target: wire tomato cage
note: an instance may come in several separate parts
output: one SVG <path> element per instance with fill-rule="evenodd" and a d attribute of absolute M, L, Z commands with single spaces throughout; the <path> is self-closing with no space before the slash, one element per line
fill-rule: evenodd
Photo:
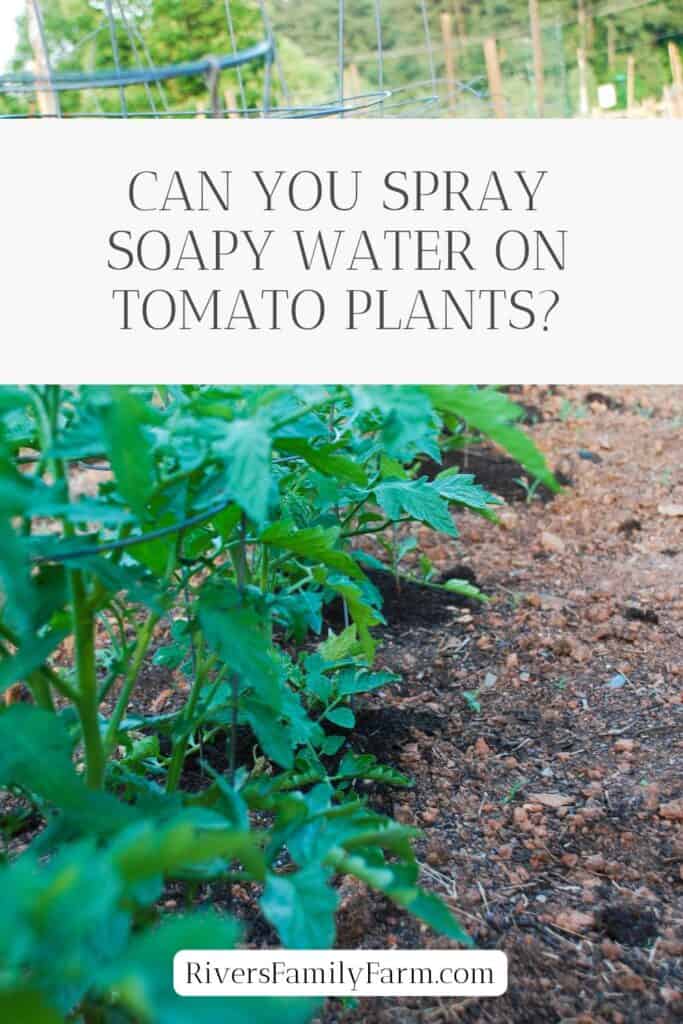
<path fill-rule="evenodd" d="M 594 116 L 603 106 L 610 116 L 636 116 L 639 68 L 653 95 L 642 103 L 642 116 L 655 104 L 653 115 L 683 116 L 679 44 L 680 31 L 673 17 L 676 0 L 596 0 L 588 9 L 569 3 L 520 5 L 514 17 L 502 5 L 424 0 L 68 0 L 25 0 L 26 11 L 11 68 L 0 76 L 0 117 L 180 118 L 473 117 L 549 117 Z M 611 88 L 595 92 L 602 78 Z M 636 29 L 639 35 L 637 59 L 634 52 Z"/>
<path fill-rule="evenodd" d="M 442 106 L 444 79 L 438 72 L 428 0 L 416 0 L 413 54 L 408 74 L 388 61 L 386 34 L 392 23 L 392 0 L 372 0 L 369 5 L 350 0 L 329 0 L 325 30 L 319 37 L 324 53 L 288 52 L 297 45 L 295 24 L 292 44 L 288 38 L 280 49 L 278 42 L 291 11 L 283 0 L 242 0 L 237 13 L 238 0 L 207 0 L 202 9 L 214 17 L 219 32 L 214 42 L 224 44 L 226 52 L 168 62 L 157 60 L 151 25 L 153 0 L 81 0 L 84 16 L 62 27 L 62 37 L 55 27 L 49 0 L 27 0 L 27 24 L 29 44 L 23 64 L 19 53 L 14 69 L 0 76 L 0 118 L 50 117 L 55 118 L 277 118 L 300 119 L 393 116 L 438 116 Z M 349 35 L 360 32 L 374 43 L 359 69 L 348 47 Z M 477 80 L 449 83 L 449 87 L 486 104 L 487 97 Z M 191 36 L 178 39 L 179 57 L 193 49 Z M 248 34 L 240 25 L 245 9 L 252 13 Z M 97 22 L 79 35 L 75 26 L 88 20 Z M 315 60 L 317 72 L 306 77 Z"/>

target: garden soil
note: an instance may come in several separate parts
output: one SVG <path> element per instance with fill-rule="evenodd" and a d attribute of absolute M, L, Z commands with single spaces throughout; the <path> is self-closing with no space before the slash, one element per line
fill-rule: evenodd
<path fill-rule="evenodd" d="M 458 515 L 459 539 L 445 542 L 424 531 L 421 542 L 440 573 L 464 561 L 491 600 L 480 612 L 455 606 L 429 623 L 407 603 L 383 635 L 380 663 L 404 676 L 402 684 L 367 701 L 360 715 L 356 744 L 412 776 L 415 788 L 369 793 L 400 820 L 423 829 L 420 851 L 424 882 L 445 897 L 481 947 L 502 949 L 509 955 L 509 991 L 494 1000 L 364 1000 L 354 1012 L 328 1004 L 324 1022 L 480 1022 L 507 1024 L 626 1024 L 683 1019 L 683 467 L 683 388 L 652 388 L 525 388 L 515 397 L 534 412 L 529 430 L 553 467 L 573 483 L 553 500 L 510 487 L 514 477 L 503 459 L 502 488 L 506 498 L 499 530 L 469 514 Z M 379 897 L 366 898 L 354 882 L 342 883 L 339 947 L 392 948 L 445 948 L 448 944 Z M 470 455 L 470 470 L 486 465 L 485 484 L 496 491 L 495 461 Z"/>
<path fill-rule="evenodd" d="M 415 784 L 406 790 L 368 784 L 363 791 L 372 805 L 423 831 L 418 847 L 424 885 L 444 896 L 480 947 L 502 949 L 509 955 L 509 991 L 493 1000 L 363 999 L 355 1009 L 328 1002 L 320 1024 L 468 1024 L 635 1024 L 683 1019 L 683 599 L 683 388 L 510 388 L 525 409 L 527 428 L 567 486 L 558 497 L 535 490 L 519 468 L 492 450 L 471 447 L 462 462 L 504 500 L 497 527 L 467 512 L 456 516 L 459 538 L 452 540 L 415 530 L 438 575 L 474 579 L 491 599 L 483 608 L 439 592 L 383 580 L 388 626 L 379 629 L 378 665 L 402 674 L 402 683 L 358 701 L 354 745 L 409 775 Z M 449 943 L 352 879 L 341 882 L 338 948 L 448 948 Z M 276 935 L 258 913 L 255 889 L 212 885 L 199 888 L 195 898 L 243 917 L 249 946 L 276 945 Z M 181 696 L 164 671 L 148 666 L 136 710 L 159 713 L 170 710 Z M 165 912 L 180 910 L 188 895 L 176 884 L 164 895 Z"/>

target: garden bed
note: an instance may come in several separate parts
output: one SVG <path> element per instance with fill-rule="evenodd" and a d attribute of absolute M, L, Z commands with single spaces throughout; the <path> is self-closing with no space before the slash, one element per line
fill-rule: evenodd
<path fill-rule="evenodd" d="M 610 390 L 580 421 L 555 415 L 562 401 L 582 402 L 582 392 L 561 387 L 558 396 L 546 396 L 545 417 L 533 434 L 548 456 L 572 460 L 576 484 L 549 505 L 517 503 L 503 514 L 505 544 L 472 516 L 461 520 L 462 542 L 439 543 L 432 553 L 437 568 L 448 573 L 464 548 L 491 602 L 478 612 L 455 606 L 452 596 L 404 585 L 397 595 L 390 576 L 383 587 L 388 626 L 381 630 L 380 664 L 402 674 L 404 682 L 375 701 L 365 699 L 358 709 L 353 746 L 411 775 L 416 786 L 407 792 L 368 782 L 362 790 L 376 809 L 425 830 L 418 850 L 426 883 L 447 897 L 481 947 L 505 949 L 511 961 L 508 995 L 496 1000 L 364 1000 L 355 1012 L 330 1001 L 322 1018 L 325 1024 L 476 1021 L 507 1024 L 662 1022 L 677 1019 L 683 976 L 683 842 L 679 815 L 667 818 L 666 805 L 682 797 L 683 637 L 683 521 L 657 511 L 681 496 L 680 439 L 681 389 Z M 378 895 L 343 882 L 338 948 L 435 948 L 449 945 Z M 274 944 L 274 935 L 246 891 L 218 893 L 206 890 L 200 898 L 223 905 L 249 922 L 249 940 L 257 946 Z M 657 609 L 658 625 L 623 614 L 628 606 Z M 579 447 L 600 450 L 604 468 L 575 456 Z M 471 711 L 462 694 L 475 691 L 481 711 Z M 632 410 L 660 406 L 656 419 Z M 643 523 L 637 532 L 622 528 L 631 517 Z"/>
<path fill-rule="evenodd" d="M 679 1018 L 683 977 L 683 805 L 683 743 L 681 735 L 683 676 L 683 519 L 664 512 L 682 501 L 681 424 L 683 393 L 680 388 L 601 389 L 601 401 L 585 402 L 588 389 L 560 388 L 557 395 L 542 396 L 544 418 L 531 432 L 550 459 L 570 462 L 574 486 L 548 505 L 518 503 L 503 513 L 504 544 L 468 514 L 459 520 L 463 546 L 482 586 L 493 600 L 476 616 L 456 608 L 447 622 L 386 630 L 381 663 L 403 674 L 404 683 L 367 717 L 371 747 L 415 779 L 413 791 L 393 791 L 393 813 L 425 831 L 419 855 L 431 883 L 447 894 L 481 947 L 505 949 L 510 958 L 509 994 L 492 1001 L 368 1000 L 353 1014 L 329 1005 L 325 1022 L 475 1021 L 519 1024 L 667 1021 Z M 429 948 L 442 943 L 376 896 L 370 905 L 349 901 L 340 923 L 339 946 Z M 459 558 L 460 542 L 439 542 L 434 562 L 446 566 Z M 624 614 L 631 606 L 656 612 L 658 624 Z M 558 416 L 566 401 L 587 411 L 578 420 Z M 578 449 L 600 452 L 601 465 L 578 457 Z M 462 694 L 476 690 L 480 711 L 471 710 Z M 524 389 L 525 401 L 536 404 L 535 389 Z M 629 520 L 642 524 L 638 530 L 623 529 Z"/>
<path fill-rule="evenodd" d="M 497 455 L 461 467 L 509 500 L 498 511 L 499 529 L 467 511 L 457 511 L 458 537 L 449 538 L 417 525 L 400 524 L 395 541 L 413 533 L 430 562 L 429 586 L 420 585 L 419 551 L 408 551 L 399 576 L 369 568 L 366 575 L 382 597 L 385 622 L 372 630 L 379 643 L 375 668 L 399 674 L 401 681 L 353 698 L 352 748 L 411 778 L 412 789 L 395 788 L 375 779 L 354 779 L 353 789 L 376 812 L 423 831 L 416 845 L 423 887 L 441 896 L 482 948 L 502 948 L 511 957 L 508 995 L 494 1001 L 366 1000 L 355 1010 L 330 1000 L 318 1019 L 326 1024 L 476 1021 L 504 1024 L 571 1021 L 621 1024 L 675 1019 L 683 975 L 683 841 L 681 837 L 683 744 L 676 729 L 681 713 L 683 602 L 680 587 L 683 566 L 681 446 L 682 389 L 522 389 L 514 398 L 540 412 L 530 429 L 537 444 L 573 483 L 551 501 L 537 489 L 519 494 L 507 488 L 521 467 Z M 338 878 L 337 948 L 448 948 L 449 941 L 349 875 Z M 223 910 L 244 923 L 243 944 L 259 948 L 278 945 L 278 935 L 258 905 L 263 889 L 253 882 L 220 880 L 189 883 L 167 882 L 156 908 L 166 920 L 188 907 Z M 188 682 L 153 656 L 169 644 L 169 623 L 158 624 L 127 715 L 166 716 L 187 702 Z M 211 771 L 231 773 L 227 727 L 185 757 L 180 789 L 191 796 L 208 786 Z M 253 774 L 271 773 L 250 727 L 238 727 L 235 762 Z M 484 590 L 487 605 L 439 588 L 446 580 L 463 580 Z M 41 824 L 33 814 L 9 841 L 12 854 L 22 850 Z M 340 601 L 326 608 L 325 629 L 342 630 L 345 612 Z M 54 660 L 60 670 L 70 665 L 74 650 L 66 644 Z M 270 828 L 272 814 L 256 811 L 252 826 Z M 109 717 L 119 692 L 115 686 L 100 708 Z M 362 542 L 367 554 L 386 555 L 369 535 Z M 286 852 L 273 868 L 285 878 L 290 867 Z M 9 815 L 23 806 L 12 796 L 3 806 Z M 169 740 L 161 735 L 161 755 L 170 754 Z M 88 470 L 83 470 L 82 491 L 88 493 Z M 98 631 L 98 646 L 107 647 L 107 636 Z"/>
<path fill-rule="evenodd" d="M 543 411 L 532 434 L 549 459 L 571 466 L 574 484 L 552 502 L 522 500 L 507 484 L 520 469 L 504 456 L 488 456 L 466 466 L 489 486 L 515 503 L 501 512 L 504 541 L 468 512 L 459 516 L 460 540 L 422 538 L 438 573 L 477 581 L 491 599 L 486 607 L 374 571 L 369 576 L 382 593 L 387 626 L 378 628 L 380 666 L 402 674 L 402 682 L 376 700 L 363 698 L 357 708 L 353 747 L 407 773 L 416 785 L 408 792 L 369 782 L 358 787 L 376 809 L 425 831 L 418 850 L 426 884 L 447 898 L 480 946 L 505 950 L 510 958 L 510 992 L 498 1001 L 366 1000 L 355 1012 L 330 1001 L 322 1018 L 325 1024 L 475 1021 L 510 1024 L 570 1021 L 615 1023 L 675 1020 L 683 978 L 683 845 L 679 813 L 665 807 L 682 796 L 683 742 L 675 725 L 682 717 L 683 650 L 683 519 L 658 511 L 680 501 L 683 484 L 680 466 L 681 388 L 583 390 L 560 388 L 551 392 L 523 389 L 525 399 Z M 383 898 L 342 881 L 338 948 L 435 948 L 449 944 Z M 245 921 L 248 943 L 259 947 L 277 943 L 248 886 L 203 886 L 196 899 L 226 909 Z M 174 704 L 167 680 L 155 670 L 140 711 Z M 165 895 L 167 911 L 179 904 L 182 892 L 176 884 Z M 328 625 L 339 629 L 342 609 L 331 606 Z M 578 450 L 600 452 L 601 463 L 580 458 Z M 558 414 L 569 403 L 579 418 Z M 248 761 L 249 736 L 240 747 Z"/>

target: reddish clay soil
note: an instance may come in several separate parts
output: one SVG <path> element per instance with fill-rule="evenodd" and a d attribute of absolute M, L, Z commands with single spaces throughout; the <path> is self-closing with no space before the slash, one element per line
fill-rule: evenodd
<path fill-rule="evenodd" d="M 329 1003 L 323 1022 L 487 1022 L 523 1024 L 635 1024 L 683 1019 L 683 740 L 680 728 L 683 696 L 683 387 L 524 389 L 517 397 L 528 408 L 529 429 L 549 460 L 574 485 L 552 500 L 538 495 L 530 502 L 503 462 L 500 488 L 509 502 L 500 515 L 503 532 L 466 513 L 458 517 L 459 540 L 446 543 L 424 531 L 423 544 L 440 572 L 465 562 L 492 600 L 481 612 L 461 608 L 447 598 L 430 623 L 412 593 L 396 595 L 379 656 L 381 664 L 403 674 L 403 683 L 361 707 L 355 744 L 408 773 L 416 783 L 410 791 L 378 789 L 369 795 L 378 807 L 425 831 L 419 848 L 425 884 L 444 895 L 481 947 L 503 949 L 509 956 L 510 984 L 506 996 L 491 1000 L 364 1000 L 351 1012 Z M 338 946 L 374 948 L 442 948 L 448 945 L 380 897 L 367 898 L 360 886 L 344 882 Z M 496 491 L 496 464 L 470 457 L 469 465 Z M 464 692 L 476 693 L 479 712 L 468 705 Z"/>
<path fill-rule="evenodd" d="M 498 528 L 466 512 L 457 516 L 459 539 L 445 542 L 425 529 L 417 533 L 438 574 L 473 578 L 491 599 L 485 607 L 404 583 L 397 592 L 390 576 L 382 582 L 388 626 L 379 632 L 379 665 L 401 673 L 403 682 L 358 703 L 353 745 L 406 772 L 415 782 L 408 791 L 370 785 L 365 790 L 372 805 L 424 831 L 418 846 L 424 884 L 445 897 L 480 947 L 502 949 L 509 955 L 509 991 L 493 1000 L 374 999 L 351 1009 L 329 1002 L 318 1024 L 449 1024 L 634 1024 L 683 1020 L 683 735 L 683 387 L 623 388 L 511 388 L 525 408 L 527 427 L 567 487 L 559 496 L 520 485 L 520 468 L 489 448 L 470 448 L 465 468 L 505 499 Z M 352 879 L 341 883 L 338 948 L 448 948 L 449 943 Z M 201 886 L 196 898 L 244 918 L 247 944 L 277 946 L 277 937 L 259 914 L 251 886 Z M 168 711 L 182 699 L 166 670 L 148 665 L 133 707 L 144 713 Z M 163 906 L 171 914 L 186 901 L 181 885 L 169 886 Z M 190 763 L 184 784 L 201 784 L 201 771 Z M 253 743 L 246 735 L 243 752 L 248 760 Z"/>

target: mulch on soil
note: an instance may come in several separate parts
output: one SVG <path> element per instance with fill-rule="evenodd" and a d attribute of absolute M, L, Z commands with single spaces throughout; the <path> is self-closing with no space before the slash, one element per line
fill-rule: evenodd
<path fill-rule="evenodd" d="M 329 1003 L 324 1024 L 474 1021 L 519 1024 L 669 1021 L 683 1016 L 683 834 L 683 740 L 681 736 L 683 637 L 683 388 L 525 389 L 514 397 L 540 412 L 530 430 L 551 463 L 574 482 L 552 501 L 526 501 L 509 484 L 520 472 L 504 464 L 499 489 L 486 453 L 486 486 L 508 498 L 501 515 L 503 534 L 468 513 L 457 518 L 461 538 L 452 542 L 422 534 L 429 557 L 441 572 L 465 559 L 492 600 L 481 612 L 455 607 L 429 622 L 419 613 L 396 620 L 389 614 L 379 661 L 404 677 L 400 685 L 369 700 L 360 712 L 356 744 L 412 776 L 414 789 L 383 791 L 380 807 L 425 831 L 419 848 L 426 883 L 447 898 L 481 947 L 505 949 L 511 963 L 509 992 L 498 1000 L 364 1000 L 354 1012 Z M 448 944 L 377 896 L 369 898 L 353 883 L 343 882 L 338 946 L 374 948 L 442 948 Z M 462 694 L 475 692 L 481 711 L 473 711 Z M 470 450 L 467 471 L 475 471 Z"/>
<path fill-rule="evenodd" d="M 510 962 L 509 992 L 495 1000 L 372 999 L 350 1010 L 331 1000 L 320 1024 L 391 1024 L 465 1022 L 488 1024 L 636 1024 L 683 1019 L 683 739 L 680 729 L 683 691 L 683 388 L 511 388 L 527 412 L 528 429 L 568 485 L 559 497 L 519 486 L 520 466 L 488 447 L 469 449 L 466 462 L 451 460 L 506 499 L 497 528 L 468 513 L 457 513 L 458 539 L 452 540 L 416 530 L 438 575 L 474 580 L 491 598 L 485 607 L 384 574 L 373 578 L 383 594 L 387 626 L 378 630 L 378 664 L 402 675 L 401 683 L 357 701 L 353 745 L 408 774 L 415 783 L 408 791 L 368 783 L 363 792 L 376 808 L 424 831 L 418 846 L 424 884 L 444 896 L 481 947 L 504 949 Z M 448 942 L 350 878 L 341 882 L 338 948 L 448 948 Z M 257 912 L 254 888 L 240 885 L 202 885 L 196 899 L 243 917 L 249 946 L 276 946 L 278 938 Z M 166 671 L 147 664 L 132 710 L 148 714 L 170 711 L 182 699 Z M 174 884 L 164 894 L 164 908 L 171 913 L 184 905 L 184 887 Z M 196 789 L 205 781 L 200 758 L 189 761 L 187 784 Z M 202 755 L 219 767 L 225 763 L 225 746 L 219 741 Z M 245 762 L 253 755 L 248 731 L 241 738 Z"/>

